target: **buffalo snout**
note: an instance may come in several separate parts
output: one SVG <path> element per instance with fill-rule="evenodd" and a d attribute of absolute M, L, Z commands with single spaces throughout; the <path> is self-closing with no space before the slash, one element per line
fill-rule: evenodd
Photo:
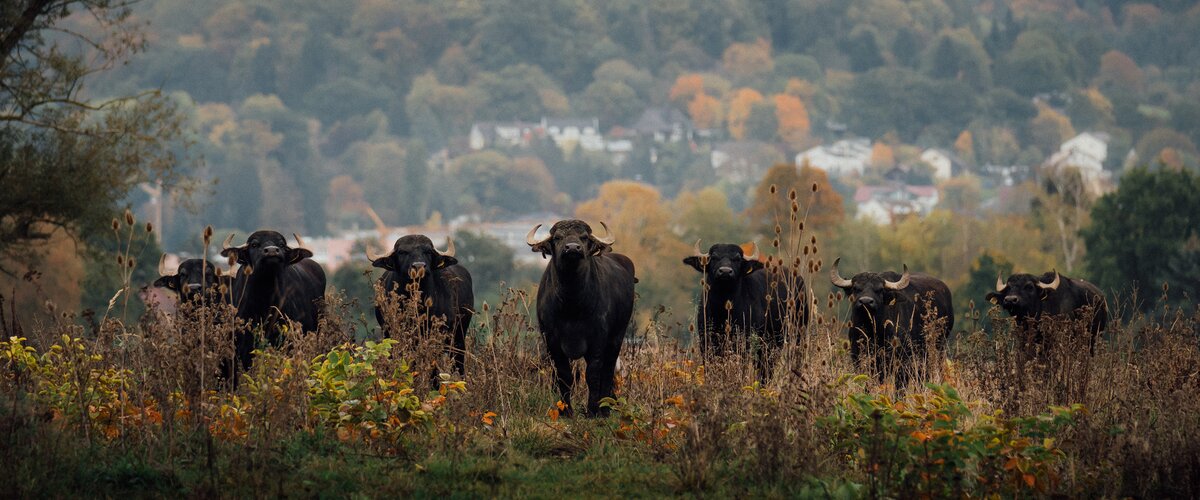
<path fill-rule="evenodd" d="M 872 308 L 875 306 L 876 300 L 872 297 L 866 296 L 857 298 L 857 302 L 861 307 Z"/>
<path fill-rule="evenodd" d="M 734 272 L 733 268 L 729 266 L 721 266 L 716 269 L 716 276 L 721 277 L 731 277 Z"/>
<path fill-rule="evenodd" d="M 1004 297 L 1004 301 L 1006 305 L 1017 305 L 1019 302 L 1019 297 L 1014 295 L 1009 295 Z"/>
<path fill-rule="evenodd" d="M 565 254 L 581 254 L 583 251 L 583 245 L 578 242 L 570 242 L 565 244 L 563 250 Z"/>

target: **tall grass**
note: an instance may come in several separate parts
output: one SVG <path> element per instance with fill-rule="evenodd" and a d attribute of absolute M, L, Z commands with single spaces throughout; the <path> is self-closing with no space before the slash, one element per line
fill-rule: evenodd
<path fill-rule="evenodd" d="M 236 390 L 219 379 L 221 360 L 232 358 L 232 333 L 241 326 L 228 307 L 188 304 L 170 321 L 123 322 L 110 316 L 94 334 L 79 327 L 68 313 L 53 323 L 25 326 L 16 318 L 0 316 L 0 462 L 12 495 L 65 495 L 80 492 L 109 496 L 133 492 L 205 496 L 318 494 L 546 496 L 562 494 L 660 495 L 678 493 L 850 496 L 978 495 L 1200 497 L 1200 310 L 1160 309 L 1156 315 L 1113 321 L 1092 356 L 1087 351 L 1086 321 L 1056 321 L 1045 344 L 1037 346 L 995 307 L 981 312 L 937 350 L 912 364 L 912 381 L 901 390 L 850 362 L 845 325 L 849 305 L 837 295 L 792 301 L 785 344 L 771 355 L 765 379 L 758 368 L 755 341 L 745 340 L 723 355 L 702 356 L 692 337 L 691 311 L 677 313 L 639 302 L 651 319 L 632 326 L 621 361 L 610 419 L 561 418 L 529 290 L 506 289 L 497 304 L 479 304 L 468 343 L 465 375 L 440 373 L 449 363 L 446 339 L 436 320 L 424 316 L 422 299 L 384 301 L 385 315 L 404 332 L 391 342 L 352 343 L 354 327 L 366 314 L 331 293 L 318 332 L 288 336 L 282 347 L 264 345 Z M 823 278 L 818 241 L 802 229 L 803 216 L 793 211 L 772 240 L 770 266 L 789 266 L 809 283 Z"/>

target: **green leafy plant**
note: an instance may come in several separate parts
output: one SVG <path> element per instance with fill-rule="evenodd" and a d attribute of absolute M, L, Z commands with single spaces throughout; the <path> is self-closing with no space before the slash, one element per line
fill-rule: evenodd
<path fill-rule="evenodd" d="M 1059 436 L 1074 424 L 1085 411 L 1082 405 L 1076 404 L 1069 407 L 1051 407 L 1049 413 L 1023 418 L 1004 418 L 999 410 L 991 414 L 975 415 L 952 386 L 927 384 L 929 392 L 909 395 L 905 400 L 894 401 L 885 395 L 856 392 L 847 395 L 821 423 L 831 433 L 837 452 L 856 470 L 867 475 L 870 489 L 878 495 L 892 497 L 956 497 L 992 494 L 1015 496 L 1052 493 L 1061 481 L 1056 465 L 1065 455 L 1058 447 Z"/>

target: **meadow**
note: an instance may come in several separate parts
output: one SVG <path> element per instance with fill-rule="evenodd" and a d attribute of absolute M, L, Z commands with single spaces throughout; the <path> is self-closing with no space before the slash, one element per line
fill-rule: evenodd
<path fill-rule="evenodd" d="M 8 315 L 0 318 L 0 466 L 13 496 L 125 496 L 552 497 L 669 496 L 864 497 L 1101 496 L 1194 497 L 1200 494 L 1200 372 L 1200 311 L 1173 309 L 1167 301 L 1149 316 L 1118 308 L 1104 338 L 1089 356 L 1082 323 L 1058 322 L 1043 347 L 1032 346 L 997 308 L 971 310 L 944 346 L 908 368 L 927 383 L 899 389 L 851 365 L 845 332 L 846 300 L 833 294 L 817 301 L 808 326 L 790 320 L 786 345 L 773 354 L 768 376 L 757 373 L 754 338 L 719 356 L 702 357 L 690 341 L 692 312 L 638 305 L 640 319 L 629 329 L 609 418 L 562 417 L 535 324 L 535 302 L 526 290 L 507 289 L 500 303 L 479 306 L 469 340 L 465 375 L 443 374 L 436 366 L 448 366 L 436 320 L 425 317 L 420 301 L 385 301 L 385 315 L 409 333 L 398 339 L 354 339 L 352 331 L 374 327 L 369 310 L 331 294 L 318 332 L 289 336 L 282 348 L 265 346 L 234 389 L 216 376 L 238 322 L 227 306 L 183 305 L 172 321 L 149 315 L 134 324 L 107 317 L 93 327 L 82 327 L 71 312 L 57 312 L 57 320 L 25 325 Z M 809 282 L 825 277 L 814 264 L 806 269 Z M 574 400 L 585 399 L 581 375 Z"/>

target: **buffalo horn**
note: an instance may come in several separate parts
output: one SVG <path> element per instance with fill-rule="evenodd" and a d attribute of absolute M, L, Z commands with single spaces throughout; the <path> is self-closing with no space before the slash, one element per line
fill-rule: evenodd
<path fill-rule="evenodd" d="M 440 255 L 450 257 L 454 257 L 456 252 L 453 239 L 452 237 L 448 236 L 447 239 L 447 249 L 444 251 L 436 250 Z"/>
<path fill-rule="evenodd" d="M 758 260 L 758 248 L 755 242 L 751 241 L 746 244 L 751 250 L 750 255 L 744 255 L 744 260 L 749 261 L 754 261 Z"/>
<path fill-rule="evenodd" d="M 532 247 L 544 242 L 550 237 L 548 236 L 542 240 L 535 240 L 534 237 L 536 232 L 543 224 L 537 224 L 527 233 L 526 240 L 527 244 Z"/>
<path fill-rule="evenodd" d="M 305 246 L 299 235 L 297 233 L 293 233 L 293 235 L 297 243 L 297 248 L 304 248 Z"/>
<path fill-rule="evenodd" d="M 235 233 L 230 233 L 223 242 L 222 245 L 222 251 L 231 247 L 232 241 L 235 236 Z"/>
<path fill-rule="evenodd" d="M 694 254 L 699 257 L 708 258 L 709 254 L 701 252 L 701 248 L 700 245 L 701 239 L 698 239 L 694 246 Z"/>
<path fill-rule="evenodd" d="M 830 274 L 830 278 L 833 285 L 841 288 L 845 288 L 851 286 L 852 282 L 851 280 L 842 278 L 839 272 L 838 267 L 840 260 L 839 256 L 834 262 Z"/>
<path fill-rule="evenodd" d="M 1060 283 L 1060 276 L 1055 269 L 1054 272 L 1054 278 L 1050 284 L 1044 284 L 1038 281 L 1039 288 L 1043 289 L 1056 290 Z"/>
<path fill-rule="evenodd" d="M 373 252 L 371 243 L 364 245 L 364 251 L 367 258 L 372 262 L 373 262 L 384 256 L 377 255 Z"/>
<path fill-rule="evenodd" d="M 1001 274 L 998 272 L 996 284 L 996 292 L 1002 292 L 1006 286 L 1006 284 L 1002 279 Z"/>
<path fill-rule="evenodd" d="M 158 271 L 161 276 L 169 276 L 174 273 L 169 273 L 166 267 L 166 259 L 167 255 L 165 253 L 160 256 L 160 260 L 158 266 Z"/>
<path fill-rule="evenodd" d="M 596 240 L 603 244 L 610 246 L 615 243 L 615 239 L 607 226 L 604 221 L 599 221 L 600 225 L 605 229 L 606 238 L 596 238 Z"/>
<path fill-rule="evenodd" d="M 903 272 L 901 278 L 895 282 L 884 280 L 885 287 L 892 290 L 901 290 L 907 287 L 910 281 L 910 275 L 905 263 L 903 266 Z"/>

